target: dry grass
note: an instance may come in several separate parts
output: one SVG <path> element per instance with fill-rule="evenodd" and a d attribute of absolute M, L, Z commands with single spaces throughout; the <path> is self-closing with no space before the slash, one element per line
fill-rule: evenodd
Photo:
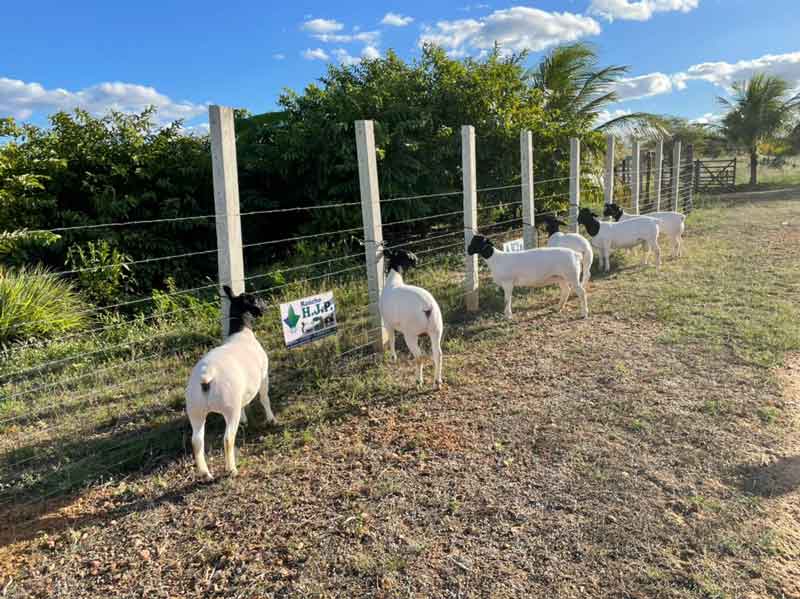
<path fill-rule="evenodd" d="M 240 478 L 197 485 L 188 454 L 146 473 L 119 478 L 43 506 L 16 505 L 0 514 L 0 590 L 10 597 L 213 597 L 799 597 L 797 565 L 800 554 L 800 431 L 798 425 L 800 278 L 800 204 L 775 202 L 756 206 L 710 207 L 691 216 L 686 259 L 667 262 L 660 276 L 622 255 L 618 271 L 591 284 L 589 321 L 577 321 L 574 300 L 564 314 L 553 314 L 554 293 L 519 293 L 516 324 L 500 321 L 498 291 L 484 284 L 482 316 L 450 327 L 446 343 L 446 389 L 436 393 L 414 389 L 411 365 L 354 366 L 279 405 L 280 429 L 250 428 L 240 452 Z M 221 472 L 220 438 L 212 435 L 212 471 Z"/>

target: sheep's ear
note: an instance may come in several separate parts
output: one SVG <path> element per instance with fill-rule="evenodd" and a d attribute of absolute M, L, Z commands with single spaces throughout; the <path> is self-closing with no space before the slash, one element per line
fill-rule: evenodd
<path fill-rule="evenodd" d="M 393 251 L 389 249 L 384 249 L 383 252 L 383 257 L 387 259 L 391 259 L 393 256 Z"/>
<path fill-rule="evenodd" d="M 233 300 L 234 298 L 231 288 L 227 285 L 223 285 L 223 289 L 225 293 L 230 300 Z"/>
<path fill-rule="evenodd" d="M 558 225 L 563 226 L 567 226 L 567 223 L 566 223 L 561 220 L 557 220 L 555 221 Z"/>

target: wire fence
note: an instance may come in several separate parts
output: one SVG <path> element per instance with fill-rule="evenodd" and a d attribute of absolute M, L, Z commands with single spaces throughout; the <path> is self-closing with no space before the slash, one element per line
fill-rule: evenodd
<path fill-rule="evenodd" d="M 195 286 L 166 289 L 104 305 L 88 305 L 79 313 L 89 324 L 54 339 L 25 339 L 41 318 L 12 324 L 22 339 L 0 350 L 0 504 L 33 498 L 42 500 L 119 473 L 145 470 L 185 454 L 190 456 L 183 390 L 191 368 L 205 351 L 219 343 L 221 332 L 219 281 L 208 279 Z M 361 200 L 322 205 L 51 228 L 49 232 L 90 230 L 100 232 L 195 220 L 218 224 L 228 219 L 303 211 L 312 214 L 333 209 L 348 211 L 350 226 L 300 235 L 243 239 L 241 247 L 245 259 L 252 248 L 281 248 L 283 259 L 267 267 L 249 263 L 241 282 L 266 301 L 266 310 L 255 326 L 255 333 L 269 355 L 272 396 L 280 406 L 321 378 L 376 358 L 375 345 L 382 332 L 375 319 L 376 300 L 370 296 L 367 255 L 357 242 L 365 242 Z M 439 301 L 448 322 L 463 313 L 465 234 L 477 232 L 491 236 L 497 245 L 519 238 L 528 225 L 523 216 L 525 187 L 517 180 L 476 189 L 478 222 L 475 229 L 466 226 L 461 189 L 380 199 L 380 206 L 421 205 L 434 205 L 434 213 L 389 220 L 382 225 L 383 249 L 411 249 L 419 258 L 419 267 L 406 274 L 407 282 L 427 288 Z M 280 304 L 332 290 L 336 301 L 336 333 L 299 349 L 288 349 L 284 340 Z M 571 177 L 559 176 L 533 181 L 534 219 L 550 214 L 567 219 Z M 220 248 L 160 256 L 143 256 L 124 263 L 130 270 L 154 262 L 178 263 L 188 258 L 215 258 Z M 649 184 L 639 198 L 642 213 L 654 211 L 656 192 Z M 691 210 L 691 168 L 687 168 L 688 183 L 679 190 L 679 208 Z M 583 175 L 581 181 L 586 197 L 603 198 L 597 180 Z M 69 279 L 104 267 L 68 269 L 45 275 Z M 662 184 L 661 209 L 670 207 L 669 176 Z M 621 198 L 627 198 L 625 172 L 619 173 Z M 547 245 L 546 234 L 538 234 L 538 245 Z M 215 434 L 208 434 L 209 449 L 214 447 Z M 484 264 L 481 277 L 489 276 Z"/>

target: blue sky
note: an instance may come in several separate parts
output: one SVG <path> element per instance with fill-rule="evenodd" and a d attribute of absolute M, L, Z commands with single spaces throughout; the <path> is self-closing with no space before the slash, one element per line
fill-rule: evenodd
<path fill-rule="evenodd" d="M 79 105 L 99 114 L 110 107 L 132 111 L 156 103 L 164 119 L 185 118 L 188 124 L 203 127 L 207 102 L 247 108 L 256 113 L 272 109 L 283 87 L 299 90 L 323 74 L 327 61 L 338 62 L 379 55 L 392 48 L 405 58 L 417 57 L 421 39 L 436 40 L 455 56 L 478 56 L 497 39 L 508 49 L 530 49 L 532 65 L 552 45 L 579 39 L 596 44 L 603 63 L 631 65 L 630 79 L 618 90 L 623 98 L 611 111 L 647 111 L 676 114 L 692 119 L 708 118 L 719 110 L 713 98 L 726 92 L 732 81 L 747 77 L 758 69 L 780 74 L 800 86 L 800 43 L 795 33 L 800 20 L 799 0 L 547 0 L 505 3 L 461 0 L 374 2 L 343 0 L 336 2 L 186 2 L 141 0 L 137 3 L 84 0 L 72 3 L 43 0 L 34 3 L 8 3 L 3 9 L 4 25 L 0 43 L 0 115 L 44 124 L 49 113 Z"/>

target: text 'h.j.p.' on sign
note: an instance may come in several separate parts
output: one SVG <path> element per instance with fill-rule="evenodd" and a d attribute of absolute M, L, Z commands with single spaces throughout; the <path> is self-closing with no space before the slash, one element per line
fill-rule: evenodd
<path fill-rule="evenodd" d="M 334 301 L 332 292 L 326 292 L 322 294 L 312 296 L 288 303 L 281 304 L 280 309 L 285 343 L 288 348 L 293 348 L 336 333 L 337 326 Z"/>

